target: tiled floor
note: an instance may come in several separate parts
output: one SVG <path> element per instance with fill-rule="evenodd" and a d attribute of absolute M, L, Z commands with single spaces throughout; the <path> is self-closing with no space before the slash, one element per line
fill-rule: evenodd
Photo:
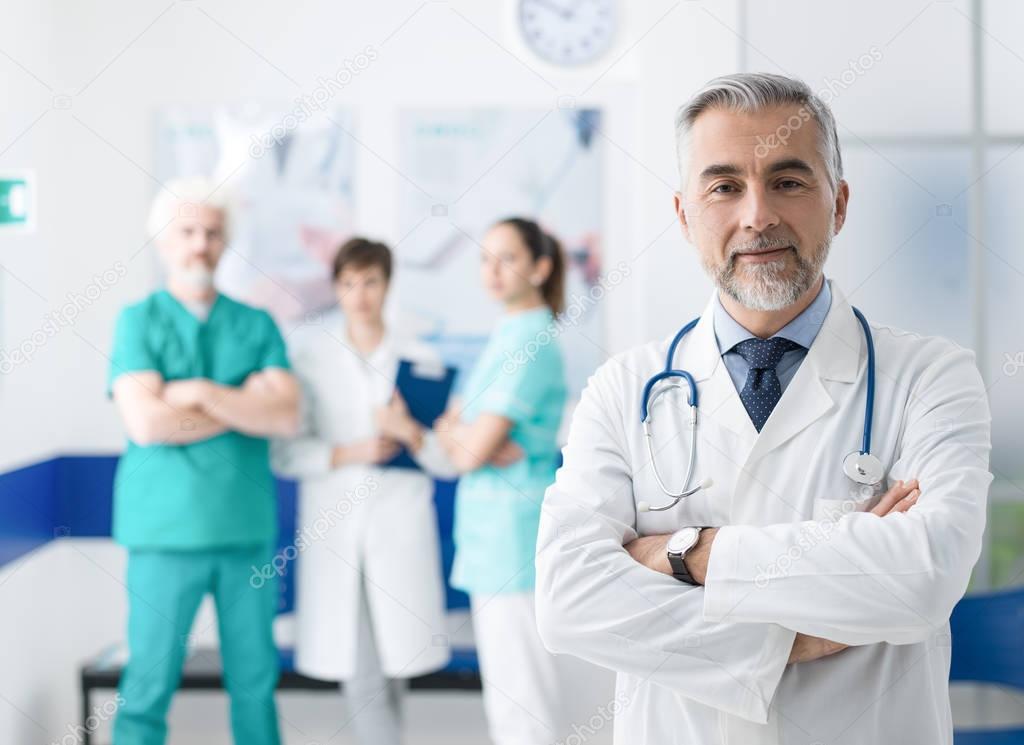
<path fill-rule="evenodd" d="M 489 743 L 479 694 L 467 692 L 431 692 L 419 691 L 406 696 L 406 745 L 485 745 Z M 334 693 L 285 692 L 278 695 L 284 745 L 356 745 L 351 732 L 344 728 L 346 714 L 342 697 Z M 170 720 L 171 732 L 168 745 L 231 745 L 227 727 L 227 698 L 221 693 L 184 693 L 176 697 Z M 961 726 L 1024 725 L 1024 693 L 1016 693 L 1008 689 L 981 689 L 971 686 L 955 685 L 951 692 L 954 721 Z M 610 745 L 611 726 L 587 740 L 587 745 Z M 101 729 L 93 741 L 99 745 L 111 742 L 109 731 Z"/>
<path fill-rule="evenodd" d="M 487 745 L 490 741 L 487 734 L 480 694 L 472 692 L 439 692 L 417 691 L 407 694 L 405 702 L 405 745 Z M 357 745 L 350 730 L 344 727 L 347 715 L 343 698 L 338 693 L 282 692 L 278 696 L 280 721 L 284 745 Z M 169 720 L 170 730 L 168 745 L 231 745 L 227 726 L 227 697 L 219 692 L 183 692 L 175 698 Z M 587 739 L 587 745 L 611 745 L 611 727 L 610 722 L 606 729 Z M 110 742 L 109 728 L 104 726 L 97 731 L 93 741 L 95 745 L 105 745 Z M 102 707 L 103 698 L 97 695 L 95 704 Z"/>

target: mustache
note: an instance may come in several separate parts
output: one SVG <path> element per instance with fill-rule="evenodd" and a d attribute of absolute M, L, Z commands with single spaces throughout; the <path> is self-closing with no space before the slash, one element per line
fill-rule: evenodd
<path fill-rule="evenodd" d="M 733 247 L 729 251 L 728 258 L 731 262 L 738 254 L 757 252 L 765 252 L 785 248 L 789 248 L 796 250 L 796 241 L 783 238 L 775 238 L 761 237 Z"/>

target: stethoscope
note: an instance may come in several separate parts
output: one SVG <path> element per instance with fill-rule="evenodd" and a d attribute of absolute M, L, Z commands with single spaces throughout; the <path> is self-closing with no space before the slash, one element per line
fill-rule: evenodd
<path fill-rule="evenodd" d="M 672 368 L 672 364 L 679 342 L 700 322 L 698 317 L 687 324 L 678 332 L 669 346 L 664 370 L 651 377 L 644 386 L 641 401 L 641 419 L 653 474 L 660 488 L 673 501 L 661 507 L 652 507 L 646 502 L 637 502 L 637 512 L 664 511 L 674 507 L 683 499 L 713 485 L 712 479 L 706 478 L 693 487 L 689 486 L 692 479 L 696 456 L 698 409 L 698 390 L 693 376 L 685 370 Z M 688 387 L 690 444 L 688 465 L 682 491 L 676 493 L 666 485 L 658 469 L 653 442 L 651 408 L 660 395 L 670 389 L 679 387 L 679 383 L 654 388 L 663 380 L 684 380 Z M 875 377 L 875 352 L 872 333 L 864 316 L 856 307 L 852 309 L 863 330 L 867 348 L 867 387 L 861 448 L 846 455 L 841 464 L 845 475 L 856 483 L 864 485 L 876 485 L 882 481 L 884 469 L 880 460 L 870 452 L 874 401 Z"/>

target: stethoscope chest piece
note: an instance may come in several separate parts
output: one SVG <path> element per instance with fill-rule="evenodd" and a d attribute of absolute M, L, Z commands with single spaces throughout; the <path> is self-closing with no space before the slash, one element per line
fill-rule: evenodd
<path fill-rule="evenodd" d="M 884 469 L 880 460 L 870 453 L 862 453 L 858 451 L 853 451 L 846 456 L 843 461 L 843 470 L 847 477 L 860 484 L 873 485 L 881 482 L 884 476 Z"/>

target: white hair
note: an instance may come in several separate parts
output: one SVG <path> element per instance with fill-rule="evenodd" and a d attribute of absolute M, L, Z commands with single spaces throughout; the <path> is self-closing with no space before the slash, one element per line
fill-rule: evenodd
<path fill-rule="evenodd" d="M 156 238 L 178 215 L 187 214 L 182 210 L 194 210 L 200 207 L 206 207 L 221 211 L 224 217 L 224 241 L 229 240 L 231 225 L 231 199 L 224 188 L 220 188 L 204 177 L 192 177 L 171 180 L 165 183 L 153 199 L 146 224 L 147 234 L 151 239 Z"/>
<path fill-rule="evenodd" d="M 709 108 L 720 108 L 739 113 L 753 113 L 781 105 L 794 104 L 801 106 L 801 120 L 812 119 L 817 123 L 819 134 L 819 152 L 825 164 L 829 184 L 834 195 L 843 175 L 842 163 L 835 120 L 829 106 L 801 80 L 771 73 L 738 73 L 712 79 L 686 103 L 677 110 L 675 128 L 678 163 L 682 187 L 685 191 L 689 142 L 693 125 L 699 115 Z"/>

